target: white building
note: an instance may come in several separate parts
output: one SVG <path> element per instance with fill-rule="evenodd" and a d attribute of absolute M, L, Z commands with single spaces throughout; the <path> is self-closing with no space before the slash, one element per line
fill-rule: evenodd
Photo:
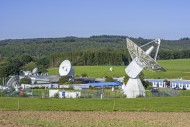
<path fill-rule="evenodd" d="M 190 90 L 190 80 L 171 80 L 170 82 L 171 88 L 184 89 L 184 88 L 188 90 Z"/>
<path fill-rule="evenodd" d="M 52 98 L 50 97 L 55 97 L 56 94 L 60 95 L 59 96 L 59 98 L 79 98 L 81 96 L 81 92 L 73 92 L 65 91 L 53 90 L 49 90 L 49 97 Z"/>
<path fill-rule="evenodd" d="M 43 87 L 48 88 L 58 88 L 59 86 L 60 85 L 53 83 L 55 84 L 51 83 L 53 84 L 21 84 L 21 86 L 23 89 L 32 88 L 39 87 L 39 88 Z"/>
<path fill-rule="evenodd" d="M 169 88 L 181 89 L 185 89 L 190 90 L 190 80 L 186 80 L 172 79 L 167 79 L 169 80 L 163 79 L 144 79 L 147 81 L 151 82 L 153 87 L 166 88 L 170 87 Z"/>

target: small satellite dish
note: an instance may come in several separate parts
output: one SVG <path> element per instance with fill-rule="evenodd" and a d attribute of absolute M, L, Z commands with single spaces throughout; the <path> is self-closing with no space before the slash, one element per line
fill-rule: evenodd
<path fill-rule="evenodd" d="M 59 68 L 59 72 L 60 76 L 73 76 L 71 75 L 75 72 L 74 71 L 71 67 L 71 64 L 69 60 L 65 60 L 60 64 Z"/>
<path fill-rule="evenodd" d="M 24 76 L 28 76 L 32 75 L 32 72 L 30 71 L 23 71 Z"/>
<path fill-rule="evenodd" d="M 159 49 L 160 43 L 160 39 L 157 39 L 147 43 L 146 44 L 141 46 L 141 47 L 137 46 L 136 44 L 129 39 L 127 37 L 126 42 L 127 44 L 127 48 L 132 59 L 132 62 L 127 66 L 125 70 L 126 74 L 130 77 L 125 88 L 125 92 L 128 98 L 133 98 L 139 96 L 139 95 L 144 96 L 145 96 L 145 90 L 139 78 L 139 76 L 140 72 L 144 69 L 152 71 L 167 71 L 159 65 L 156 61 L 157 55 Z M 145 51 L 143 51 L 142 48 L 140 48 L 154 42 L 157 46 L 156 52 L 153 60 L 149 55 L 152 51 L 155 48 L 152 46 L 148 49 Z"/>
<path fill-rule="evenodd" d="M 37 74 L 38 72 L 38 68 L 34 68 L 32 71 L 33 74 Z"/>

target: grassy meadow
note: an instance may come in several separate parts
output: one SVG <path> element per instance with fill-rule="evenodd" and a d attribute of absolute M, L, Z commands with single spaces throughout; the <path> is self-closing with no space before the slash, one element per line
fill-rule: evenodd
<path fill-rule="evenodd" d="M 144 74 L 146 78 L 160 78 L 177 79 L 181 78 L 186 79 L 190 79 L 190 59 L 177 59 L 173 60 L 159 60 L 158 63 L 168 71 L 164 72 L 152 72 L 145 70 L 144 69 Z M 75 76 L 80 76 L 81 74 L 85 73 L 89 76 L 87 77 L 100 77 L 109 76 L 116 77 L 120 77 L 125 75 L 125 68 L 127 67 L 123 66 L 74 66 L 73 67 L 75 71 Z M 51 75 L 58 75 L 58 68 L 50 68 L 47 72 Z M 113 70 L 112 72 L 108 69 L 111 67 L 113 68 Z"/>
<path fill-rule="evenodd" d="M 106 111 L 110 112 L 115 111 L 135 111 L 139 112 L 143 111 L 148 112 L 190 112 L 190 97 L 188 96 L 179 96 L 181 97 L 177 97 L 149 98 L 135 98 L 131 99 L 127 98 L 97 99 L 66 99 L 44 98 L 27 98 L 19 97 L 21 98 L 9 97 L 0 97 L 0 110 L 3 111 L 56 111 Z"/>

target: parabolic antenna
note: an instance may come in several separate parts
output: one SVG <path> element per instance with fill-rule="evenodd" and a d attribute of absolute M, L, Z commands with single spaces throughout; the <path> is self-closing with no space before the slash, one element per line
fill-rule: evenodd
<path fill-rule="evenodd" d="M 37 74 L 38 72 L 38 68 L 34 68 L 32 71 L 33 74 Z"/>
<path fill-rule="evenodd" d="M 142 49 L 129 39 L 127 38 L 126 40 L 127 44 L 127 48 L 129 52 L 132 59 L 135 60 L 136 64 L 137 64 L 141 67 L 147 70 L 154 71 L 167 71 L 157 63 L 156 60 L 158 49 L 157 51 L 155 55 L 156 55 L 154 60 L 153 58 L 152 58 L 148 55 L 152 52 L 148 49 L 146 52 L 142 50 Z M 160 39 L 156 40 L 154 40 L 156 44 L 160 45 Z M 151 46 L 150 48 L 152 49 Z"/>
<path fill-rule="evenodd" d="M 69 60 L 65 60 L 60 64 L 59 68 L 59 72 L 60 76 L 71 76 L 71 74 L 75 71 L 71 68 L 71 64 Z"/>
<path fill-rule="evenodd" d="M 129 39 L 127 38 L 126 40 L 127 48 L 132 59 L 132 62 L 127 66 L 125 70 L 126 74 L 130 77 L 127 83 L 126 87 L 124 91 L 128 98 L 133 98 L 139 96 L 145 96 L 145 90 L 139 78 L 139 76 L 140 72 L 144 69 L 152 71 L 167 71 L 159 65 L 156 61 L 156 59 L 160 44 L 160 39 L 154 40 L 140 47 L 138 46 L 133 42 Z M 148 50 L 144 51 L 140 48 L 147 45 L 154 42 L 158 45 L 157 46 L 156 52 L 153 60 L 149 55 L 152 51 L 154 48 L 152 45 Z"/>

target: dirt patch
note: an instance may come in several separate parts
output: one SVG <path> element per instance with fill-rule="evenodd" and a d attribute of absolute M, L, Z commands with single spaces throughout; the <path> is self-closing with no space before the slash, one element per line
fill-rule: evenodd
<path fill-rule="evenodd" d="M 109 127 L 115 126 L 122 127 L 129 126 L 136 127 L 134 126 L 155 127 L 189 127 L 190 123 L 190 113 L 178 112 L 177 113 L 173 112 L 168 113 L 166 112 L 79 112 L 47 111 L 0 111 L 0 126 L 16 127 L 35 126 L 57 126 L 55 127 L 63 126 L 82 127 L 86 126 Z"/>

